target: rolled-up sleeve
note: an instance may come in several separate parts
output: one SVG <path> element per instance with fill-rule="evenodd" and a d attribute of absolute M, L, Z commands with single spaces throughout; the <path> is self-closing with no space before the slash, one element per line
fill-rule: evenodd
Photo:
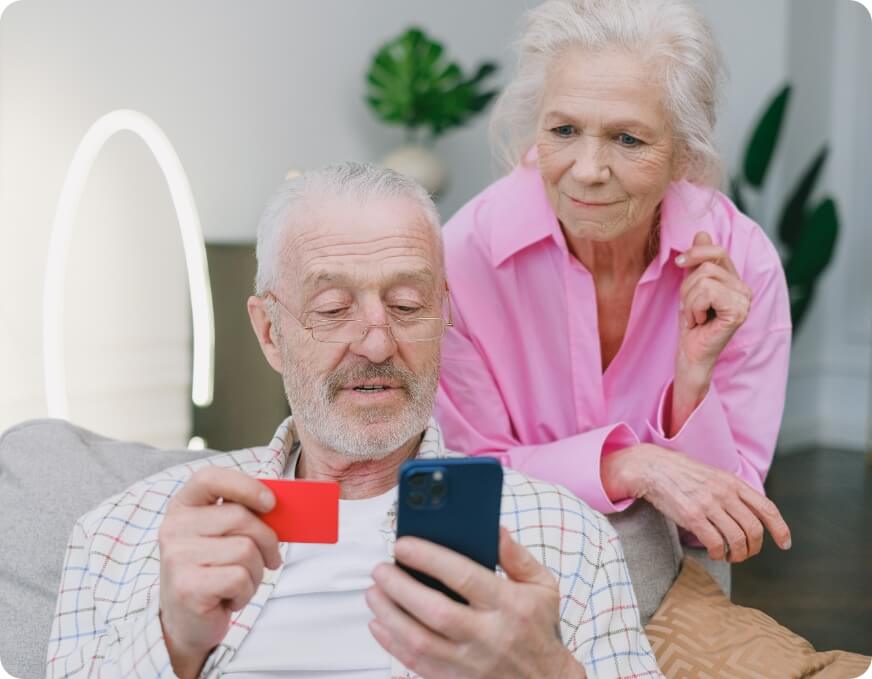
<path fill-rule="evenodd" d="M 729 348 L 720 358 L 707 394 L 675 435 L 670 437 L 666 436 L 666 422 L 672 397 L 672 382 L 663 388 L 654 420 L 647 423 L 652 442 L 673 450 L 684 452 L 701 461 L 735 474 L 761 493 L 770 466 L 783 413 L 787 375 L 789 364 L 790 326 L 772 331 L 756 342 L 743 346 Z"/>

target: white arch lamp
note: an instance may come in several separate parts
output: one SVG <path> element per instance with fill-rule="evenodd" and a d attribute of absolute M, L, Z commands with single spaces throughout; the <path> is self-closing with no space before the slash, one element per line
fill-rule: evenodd
<path fill-rule="evenodd" d="M 177 154 L 163 131 L 144 114 L 131 110 L 116 110 L 98 119 L 86 133 L 75 152 L 62 189 L 52 228 L 45 279 L 43 345 L 46 396 L 49 416 L 67 419 L 68 409 L 63 343 L 64 277 L 75 217 L 86 182 L 96 157 L 109 138 L 120 131 L 132 131 L 145 142 L 157 161 L 166 179 L 177 216 L 182 238 L 190 291 L 193 323 L 193 354 L 192 399 L 197 406 L 209 406 L 213 397 L 214 342 L 214 318 L 205 245 L 199 218 L 188 180 Z"/>

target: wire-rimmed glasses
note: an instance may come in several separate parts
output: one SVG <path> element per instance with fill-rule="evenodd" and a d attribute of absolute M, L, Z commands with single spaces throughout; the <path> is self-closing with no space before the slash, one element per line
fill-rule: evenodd
<path fill-rule="evenodd" d="M 386 328 L 395 342 L 422 342 L 438 340 L 443 336 L 445 327 L 453 326 L 450 302 L 447 295 L 448 289 L 446 284 L 446 303 L 448 307 L 448 319 L 436 317 L 392 318 L 387 324 L 369 324 L 359 319 L 344 319 L 328 320 L 306 325 L 281 303 L 273 292 L 269 291 L 264 295 L 273 301 L 283 311 L 300 325 L 302 329 L 309 331 L 315 341 L 326 343 L 349 344 L 363 340 L 370 328 Z"/>

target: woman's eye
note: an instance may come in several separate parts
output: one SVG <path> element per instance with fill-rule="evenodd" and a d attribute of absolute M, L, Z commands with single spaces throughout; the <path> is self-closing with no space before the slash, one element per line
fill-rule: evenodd
<path fill-rule="evenodd" d="M 638 139 L 631 135 L 626 133 L 620 133 L 617 138 L 620 144 L 627 147 L 632 147 L 639 146 L 642 142 Z"/>
<path fill-rule="evenodd" d="M 560 138 L 567 138 L 573 135 L 576 129 L 571 125 L 561 125 L 556 127 L 552 128 L 551 132 Z"/>

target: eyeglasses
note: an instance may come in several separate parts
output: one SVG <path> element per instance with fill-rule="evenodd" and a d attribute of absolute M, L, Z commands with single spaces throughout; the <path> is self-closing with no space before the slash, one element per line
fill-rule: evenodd
<path fill-rule="evenodd" d="M 315 341 L 326 343 L 349 344 L 355 343 L 364 339 L 370 328 L 386 328 L 395 342 L 421 342 L 438 340 L 443 336 L 445 327 L 453 326 L 447 283 L 445 288 L 448 319 L 437 317 L 394 318 L 385 324 L 368 324 L 358 319 L 346 319 L 328 320 L 305 326 L 302 321 L 282 304 L 273 292 L 267 292 L 265 297 L 272 299 L 282 311 L 292 318 L 305 330 L 309 331 Z"/>

